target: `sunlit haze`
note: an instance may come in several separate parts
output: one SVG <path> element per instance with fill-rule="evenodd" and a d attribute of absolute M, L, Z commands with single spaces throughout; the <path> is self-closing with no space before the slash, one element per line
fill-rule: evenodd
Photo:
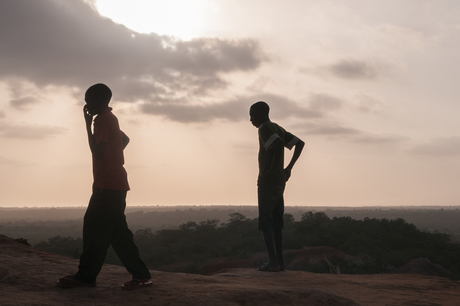
<path fill-rule="evenodd" d="M 459 205 L 460 133 L 458 81 L 460 74 L 460 1 L 426 1 L 308 0 L 276 1 L 258 0 L 76 1 L 49 0 L 31 1 L 0 1 L 0 187 L 0 206 L 86 206 L 91 192 L 91 156 L 88 146 L 83 115 L 84 92 L 91 85 L 102 81 L 114 91 L 111 105 L 123 131 L 132 139 L 125 151 L 125 165 L 131 187 L 127 205 L 257 205 L 256 191 L 258 138 L 257 130 L 249 121 L 249 108 L 255 101 L 264 100 L 271 106 L 270 118 L 306 142 L 304 152 L 294 168 L 285 193 L 285 205 L 342 206 Z"/>
<path fill-rule="evenodd" d="M 206 14 L 212 13 L 212 2 L 199 0 L 174 0 L 164 1 L 126 0 L 122 1 L 98 0 L 96 6 L 100 14 L 108 17 L 115 22 L 120 23 L 135 31 L 142 33 L 156 33 L 162 35 L 167 35 L 174 36 L 180 39 L 190 39 L 205 34 L 204 21 Z"/>

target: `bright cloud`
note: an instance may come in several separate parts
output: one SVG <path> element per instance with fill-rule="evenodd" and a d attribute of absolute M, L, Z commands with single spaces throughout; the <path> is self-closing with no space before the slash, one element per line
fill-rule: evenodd
<path fill-rule="evenodd" d="M 80 89 L 80 93 L 93 83 L 102 82 L 109 84 L 117 96 L 118 100 L 129 102 L 142 100 L 146 104 L 168 103 L 184 97 L 197 100 L 215 90 L 224 89 L 228 84 L 221 75 L 236 71 L 250 71 L 259 67 L 266 58 L 257 42 L 251 39 L 227 40 L 216 38 L 199 38 L 188 41 L 183 41 L 153 33 L 143 35 L 100 15 L 89 5 L 82 1 L 45 0 L 40 2 L 10 1 L 0 3 L 0 38 L 2 45 L 0 52 L 0 79 L 7 83 L 12 79 L 26 80 L 40 87 L 54 85 Z M 22 108 L 35 102 L 34 98 L 27 96 L 14 99 L 10 102 L 13 107 Z M 175 105 L 162 109 L 175 111 Z"/>

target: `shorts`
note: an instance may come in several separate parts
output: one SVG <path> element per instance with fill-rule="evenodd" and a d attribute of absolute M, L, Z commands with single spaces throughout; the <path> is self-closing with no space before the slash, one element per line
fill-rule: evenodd
<path fill-rule="evenodd" d="M 279 185 L 267 185 L 263 186 L 258 186 L 258 209 L 259 213 L 258 224 L 258 230 L 270 230 L 283 229 L 284 201 L 283 197 L 285 186 Z"/>

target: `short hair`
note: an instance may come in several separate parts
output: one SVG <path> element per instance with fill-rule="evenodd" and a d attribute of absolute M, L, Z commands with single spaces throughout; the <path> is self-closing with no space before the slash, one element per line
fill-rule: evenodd
<path fill-rule="evenodd" d="M 112 95 L 112 91 L 110 89 L 107 85 L 101 83 L 97 83 L 88 88 L 86 92 L 88 94 L 94 94 L 100 96 L 101 96 L 104 101 L 105 102 L 109 103 L 111 99 Z"/>
<path fill-rule="evenodd" d="M 261 101 L 254 103 L 251 107 L 251 109 L 257 112 L 263 113 L 264 115 L 268 115 L 270 110 L 269 106 L 266 102 L 262 101 Z"/>

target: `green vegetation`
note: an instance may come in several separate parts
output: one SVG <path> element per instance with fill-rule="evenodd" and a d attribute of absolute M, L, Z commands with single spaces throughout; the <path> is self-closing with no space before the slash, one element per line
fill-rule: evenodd
<path fill-rule="evenodd" d="M 298 250 L 305 246 L 328 246 L 337 248 L 350 255 L 363 255 L 364 263 L 358 266 L 347 262 L 342 258 L 335 257 L 330 259 L 330 263 L 335 266 L 340 266 L 341 273 L 385 273 L 402 266 L 412 259 L 424 257 L 460 276 L 460 244 L 451 243 L 449 235 L 436 232 L 431 233 L 422 231 L 402 219 L 371 219 L 355 220 L 350 217 L 335 217 L 331 219 L 323 212 L 307 212 L 302 215 L 301 220 L 296 222 L 292 214 L 285 214 L 284 246 L 285 250 Z M 188 222 L 180 225 L 178 229 L 165 229 L 154 232 L 149 228 L 135 231 L 135 240 L 148 267 L 154 269 L 199 273 L 200 267 L 215 258 L 225 257 L 231 260 L 250 258 L 252 253 L 265 251 L 262 235 L 257 230 L 257 219 L 248 219 L 242 213 L 231 213 L 227 223 L 220 224 L 218 220 L 214 219 L 198 222 Z M 81 250 L 82 242 L 80 238 L 63 237 L 57 236 L 36 245 L 37 248 L 77 258 Z M 300 269 L 315 272 L 329 272 L 330 266 L 325 262 L 322 266 L 301 267 Z M 113 251 L 109 251 L 106 262 L 120 264 Z M 293 257 L 288 253 L 285 259 L 289 260 Z"/>
<path fill-rule="evenodd" d="M 82 238 L 77 238 L 75 239 L 71 237 L 66 237 L 56 236 L 51 238 L 46 242 L 42 242 L 34 246 L 36 248 L 69 257 L 78 258 L 82 252 L 83 244 Z"/>
<path fill-rule="evenodd" d="M 289 242 L 285 244 L 285 248 L 298 248 L 302 246 L 330 246 L 335 247 L 350 255 L 366 254 L 365 264 L 358 266 L 352 265 L 339 258 L 331 259 L 332 264 L 340 266 L 341 273 L 377 273 L 388 272 L 395 268 L 399 268 L 411 260 L 422 257 L 430 259 L 431 262 L 436 263 L 456 274 L 460 274 L 460 265 L 457 260 L 460 255 L 460 244 L 451 243 L 449 235 L 436 232 L 432 233 L 420 231 L 412 224 L 407 223 L 402 219 L 389 220 L 364 218 L 364 220 L 355 220 L 349 217 L 343 217 L 330 219 L 325 213 L 314 213 L 308 212 L 303 215 L 301 221 L 294 224 L 292 232 L 285 234 L 290 237 Z"/>
<path fill-rule="evenodd" d="M 447 233 L 453 241 L 460 242 L 460 207 L 446 207 L 442 208 L 438 206 L 426 207 L 392 207 L 368 208 L 362 207 L 358 208 L 330 207 L 314 207 L 286 206 L 285 212 L 293 215 L 296 220 L 300 220 L 303 214 L 309 211 L 326 213 L 330 218 L 339 217 L 350 217 L 356 220 L 363 220 L 367 218 L 386 219 L 391 220 L 401 218 L 414 225 L 422 231 Z M 75 237 L 81 237 L 83 218 L 87 207 L 71 208 L 58 207 L 54 208 L 0 208 L 0 233 L 13 238 L 26 238 L 31 244 L 35 244 L 57 235 Z M 127 219 L 130 229 L 134 232 L 140 229 L 151 228 L 153 233 L 165 229 L 178 229 L 180 225 L 192 221 L 198 223 L 203 220 L 211 219 L 227 220 L 230 213 L 238 212 L 249 218 L 257 218 L 257 206 L 221 206 L 157 206 L 127 207 L 126 212 Z"/>

